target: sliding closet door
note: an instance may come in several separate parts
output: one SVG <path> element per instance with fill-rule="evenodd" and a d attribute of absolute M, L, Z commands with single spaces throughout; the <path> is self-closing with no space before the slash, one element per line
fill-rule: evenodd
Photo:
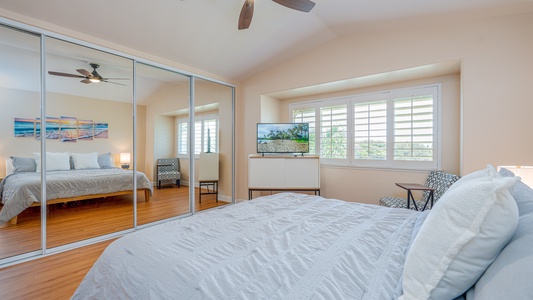
<path fill-rule="evenodd" d="M 0 210 L 0 261 L 5 261 L 16 255 L 35 255 L 40 254 L 41 244 L 41 214 L 39 206 L 29 207 L 34 203 L 22 194 L 12 192 L 12 188 L 18 180 L 25 180 L 29 184 L 28 195 L 31 194 L 32 200 L 37 201 L 41 198 L 41 178 L 35 169 L 34 153 L 40 153 L 40 140 L 35 134 L 35 120 L 41 115 L 40 70 L 40 37 L 32 34 L 6 27 L 0 25 L 0 178 L 4 179 L 2 190 Z M 16 224 L 11 224 L 7 221 L 18 215 Z"/>
<path fill-rule="evenodd" d="M 187 136 L 189 113 L 190 77 L 178 73 L 141 63 L 137 63 L 136 68 L 137 134 L 137 169 L 145 173 L 154 185 L 154 192 L 149 202 L 139 198 L 137 202 L 137 223 L 140 225 L 162 220 L 186 214 L 191 212 L 189 197 L 189 165 L 188 140 Z"/>
<path fill-rule="evenodd" d="M 133 166 L 131 162 L 134 148 L 133 103 L 133 61 L 119 56 L 52 38 L 46 38 L 46 120 L 41 120 L 41 137 L 46 140 L 47 229 L 46 244 L 48 248 L 55 247 L 133 228 L 134 224 L 134 194 L 117 195 L 116 186 L 121 186 L 125 182 L 130 184 L 129 190 L 133 189 Z M 140 192 L 138 197 L 145 197 Z"/>
<path fill-rule="evenodd" d="M 195 166 L 195 207 L 197 211 L 228 204 L 234 202 L 233 151 L 233 99 L 234 95 L 233 87 L 203 79 L 195 78 L 194 85 L 194 144 Z"/>

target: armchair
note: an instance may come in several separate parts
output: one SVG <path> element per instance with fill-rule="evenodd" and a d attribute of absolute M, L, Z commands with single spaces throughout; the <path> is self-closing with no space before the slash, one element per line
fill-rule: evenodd
<path fill-rule="evenodd" d="M 414 205 L 409 205 L 408 202 L 409 198 L 412 198 L 411 190 L 408 188 L 408 199 L 395 197 L 387 197 L 380 199 L 379 204 L 382 206 L 398 208 L 405 208 L 416 209 L 420 207 L 426 208 L 427 205 L 429 210 L 433 204 L 445 193 L 448 188 L 460 178 L 459 176 L 441 171 L 431 171 L 427 178 L 424 186 L 430 188 L 427 189 L 417 187 L 412 190 L 424 190 L 422 200 L 418 200 L 412 199 Z M 399 186 L 406 189 L 407 184 L 396 184 Z M 430 206 L 428 206 L 428 202 L 432 196 L 433 200 Z"/>
<path fill-rule="evenodd" d="M 179 189 L 180 187 L 180 178 L 181 178 L 179 158 L 162 158 L 157 160 L 157 188 L 160 189 L 161 187 L 161 181 L 170 180 L 174 180 Z"/>

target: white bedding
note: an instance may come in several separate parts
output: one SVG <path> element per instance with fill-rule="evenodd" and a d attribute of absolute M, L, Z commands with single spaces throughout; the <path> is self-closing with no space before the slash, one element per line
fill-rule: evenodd
<path fill-rule="evenodd" d="M 326 199 L 316 196 L 290 193 L 264 197 L 141 230 L 123 237 L 110 245 L 88 273 L 74 294 L 72 299 L 393 299 L 401 295 L 401 277 L 407 251 L 419 227 L 427 214 L 403 209 L 397 209 Z"/>

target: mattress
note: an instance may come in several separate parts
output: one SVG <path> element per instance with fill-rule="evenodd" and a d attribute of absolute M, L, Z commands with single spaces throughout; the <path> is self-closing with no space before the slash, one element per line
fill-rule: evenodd
<path fill-rule="evenodd" d="M 389 208 L 330 199 L 305 194 L 283 193 L 256 199 L 227 207 L 200 213 L 190 217 L 158 225 L 129 234 L 110 244 L 85 277 L 74 294 L 72 299 L 393 299 L 401 295 L 401 277 L 406 254 L 413 239 L 427 214 L 410 210 Z"/>
<path fill-rule="evenodd" d="M 133 171 L 114 168 L 108 169 L 94 169 L 59 171 L 50 171 L 46 173 L 46 180 L 47 184 L 46 195 L 47 200 L 59 199 L 96 194 L 106 194 L 115 192 L 133 190 Z M 36 202 L 41 202 L 41 174 L 34 172 L 22 172 L 9 175 L 0 183 L 0 193 L 3 206 L 0 212 L 0 224 L 4 223 L 8 221 Z M 137 172 L 137 189 L 150 189 L 152 192 L 152 185 L 143 172 Z"/>

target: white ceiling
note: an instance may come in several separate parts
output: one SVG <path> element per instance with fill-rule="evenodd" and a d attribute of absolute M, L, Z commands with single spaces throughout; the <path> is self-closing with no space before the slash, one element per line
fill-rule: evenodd
<path fill-rule="evenodd" d="M 237 30 L 237 21 L 244 0 L 96 0 L 86 1 L 64 0 L 0 0 L 0 15 L 8 18 L 20 14 L 89 35 L 147 53 L 235 81 L 241 80 L 253 74 L 331 40 L 348 35 L 450 23 L 501 15 L 533 12 L 533 1 L 527 0 L 322 0 L 315 0 L 317 6 L 308 14 L 286 8 L 268 0 L 256 0 L 253 20 L 249 30 Z"/>

